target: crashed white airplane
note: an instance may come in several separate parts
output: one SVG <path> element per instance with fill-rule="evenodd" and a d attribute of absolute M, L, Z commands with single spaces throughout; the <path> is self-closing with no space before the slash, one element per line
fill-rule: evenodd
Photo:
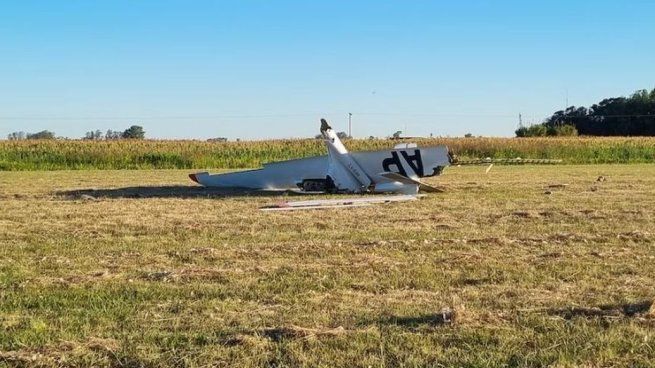
<path fill-rule="evenodd" d="M 212 175 L 206 172 L 190 174 L 192 180 L 206 187 L 239 188 L 266 190 L 300 190 L 306 192 L 352 193 L 381 193 L 416 194 L 420 191 L 442 191 L 439 189 L 420 182 L 420 178 L 435 176 L 441 174 L 443 169 L 450 164 L 452 159 L 446 146 L 437 146 L 419 149 L 415 144 L 400 144 L 389 150 L 349 153 L 336 134 L 325 120 L 321 119 L 321 132 L 328 150 L 328 155 L 266 164 L 260 169 Z"/>

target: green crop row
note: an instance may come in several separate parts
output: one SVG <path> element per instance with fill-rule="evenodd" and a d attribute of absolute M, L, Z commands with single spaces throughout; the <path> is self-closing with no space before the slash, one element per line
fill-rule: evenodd
<path fill-rule="evenodd" d="M 326 154 L 322 140 L 305 139 L 301 140 L 282 140 L 221 142 L 162 140 L 79 141 L 75 140 L 11 141 L 0 141 L 0 170 L 52 170 L 75 169 L 143 169 L 222 168 L 253 168 L 268 162 Z M 616 163 L 638 163 L 655 162 L 655 138 L 639 137 L 613 137 L 593 138 L 581 137 L 543 138 L 435 138 L 413 140 L 421 146 L 446 144 L 458 157 L 465 159 L 482 158 L 511 158 L 560 159 L 571 164 Z M 383 140 L 346 140 L 345 144 L 351 151 L 390 149 L 399 141 Z"/>

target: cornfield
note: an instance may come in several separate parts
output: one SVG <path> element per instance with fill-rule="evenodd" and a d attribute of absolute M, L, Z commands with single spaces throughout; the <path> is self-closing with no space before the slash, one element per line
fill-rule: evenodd
<path fill-rule="evenodd" d="M 144 140 L 92 141 L 71 140 L 15 141 L 0 141 L 0 170 L 124 169 L 149 169 L 254 168 L 268 162 L 326 154 L 322 140 L 308 139 L 291 140 L 244 141 L 240 142 L 215 142 L 171 140 Z M 617 163 L 655 163 L 655 138 L 641 137 L 606 137 L 598 138 L 578 137 L 542 138 L 426 138 L 411 140 L 422 146 L 446 144 L 460 159 L 489 158 L 508 158 L 561 159 L 570 164 Z M 388 149 L 400 142 L 388 140 L 353 140 L 343 142 L 352 151 Z"/>

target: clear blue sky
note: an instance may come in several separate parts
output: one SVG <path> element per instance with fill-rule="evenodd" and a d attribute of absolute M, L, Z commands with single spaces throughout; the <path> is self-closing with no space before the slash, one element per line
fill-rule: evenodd
<path fill-rule="evenodd" d="M 319 117 L 327 116 L 338 130 L 347 130 L 347 112 L 353 112 L 354 136 L 386 136 L 400 129 L 411 135 L 462 135 L 468 132 L 478 135 L 512 136 L 521 111 L 526 122 L 537 122 L 565 105 L 568 90 L 569 105 L 589 105 L 605 97 L 627 95 L 636 90 L 655 87 L 655 2 L 651 1 L 285 1 L 233 1 L 97 0 L 37 1 L 2 1 L 0 15 L 0 132 L 51 130 L 62 136 L 79 137 L 91 129 L 124 129 L 132 124 L 142 124 L 151 138 L 204 138 L 222 136 L 233 138 L 305 137 L 317 134 Z"/>

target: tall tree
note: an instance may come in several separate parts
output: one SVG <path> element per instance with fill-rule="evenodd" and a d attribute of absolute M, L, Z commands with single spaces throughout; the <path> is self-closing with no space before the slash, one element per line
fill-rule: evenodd
<path fill-rule="evenodd" d="M 21 140 L 26 139 L 26 133 L 22 131 L 17 131 L 19 132 L 13 132 L 9 134 L 7 138 L 10 140 Z"/>
<path fill-rule="evenodd" d="M 550 134 L 560 127 L 566 125 L 572 125 L 581 135 L 604 136 L 655 136 L 655 87 L 652 91 L 642 90 L 637 91 L 629 97 L 622 97 L 606 98 L 588 108 L 571 106 L 564 110 L 557 111 L 542 124 Z M 518 128 L 517 136 L 530 133 L 527 128 Z"/>
<path fill-rule="evenodd" d="M 145 132 L 143 128 L 143 127 L 136 125 L 132 125 L 131 127 L 125 130 L 122 134 L 122 138 L 127 139 L 144 139 L 145 137 Z"/>
<path fill-rule="evenodd" d="M 27 139 L 54 139 L 55 137 L 55 133 L 47 130 L 44 130 L 39 132 L 30 134 L 29 132 L 27 135 Z"/>

